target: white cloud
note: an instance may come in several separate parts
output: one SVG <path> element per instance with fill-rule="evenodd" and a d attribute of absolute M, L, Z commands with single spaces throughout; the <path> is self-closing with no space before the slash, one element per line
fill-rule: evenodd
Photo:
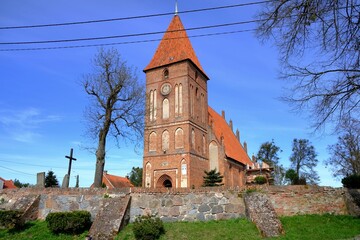
<path fill-rule="evenodd" d="M 26 109 L 17 111 L 13 110 L 0 110 L 0 124 L 1 122 L 0 131 L 1 127 L 7 137 L 15 141 L 26 143 L 30 143 L 41 136 L 38 130 L 42 127 L 43 124 L 50 122 L 60 121 L 61 117 L 57 115 L 47 115 L 42 113 L 39 109 L 35 108 L 28 108 Z"/>

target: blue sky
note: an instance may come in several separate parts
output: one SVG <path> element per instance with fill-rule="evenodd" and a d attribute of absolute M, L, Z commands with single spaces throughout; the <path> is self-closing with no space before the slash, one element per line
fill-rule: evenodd
<path fill-rule="evenodd" d="M 67 173 L 68 161 L 65 157 L 74 147 L 74 156 L 78 159 L 72 166 L 70 186 L 75 186 L 75 175 L 80 174 L 80 186 L 88 187 L 94 179 L 95 155 L 87 149 L 95 144 L 85 136 L 86 123 L 82 114 L 89 100 L 79 82 L 84 74 L 91 72 L 91 60 L 97 51 L 97 47 L 74 48 L 30 51 L 3 51 L 9 49 L 73 46 L 92 44 L 118 43 L 158 39 L 163 35 L 155 35 L 83 42 L 22 45 L 0 45 L 0 176 L 6 179 L 14 179 L 35 184 L 37 172 L 53 170 L 61 183 L 64 175 Z M 313 134 L 306 114 L 294 114 L 288 105 L 278 100 L 283 94 L 286 81 L 277 79 L 280 67 L 278 53 L 271 41 L 262 43 L 256 38 L 253 32 L 240 32 L 240 33 L 191 38 L 192 44 L 203 68 L 210 78 L 208 85 L 208 103 L 218 112 L 225 110 L 227 120 L 232 119 L 235 128 L 240 129 L 241 141 L 247 141 L 249 155 L 256 154 L 262 142 L 273 140 L 282 150 L 279 160 L 288 167 L 293 138 L 308 138 L 315 147 L 320 164 L 316 167 L 321 179 L 321 185 L 332 186 L 341 186 L 340 181 L 332 178 L 330 171 L 323 166 L 322 161 L 328 158 L 327 145 L 336 143 L 336 137 L 328 134 Z M 6 0 L 0 2 L 0 27 L 70 22 L 135 16 L 170 12 L 174 11 L 175 1 L 154 0 L 150 1 L 68 1 L 50 1 L 41 0 L 17 2 Z M 173 16 L 169 15 L 160 17 L 71 26 L 0 30 L 0 43 L 82 38 L 150 32 L 165 31 Z M 186 29 L 197 27 L 252 20 L 260 5 L 249 6 L 194 13 L 179 14 Z M 118 149 L 111 140 L 108 147 L 105 169 L 111 174 L 124 176 L 135 166 L 142 166 L 142 148 L 135 152 L 132 144 L 123 144 Z M 142 71 L 151 59 L 159 42 L 152 41 L 140 43 L 114 45 L 128 64 L 136 67 L 140 81 L 145 82 L 145 75 Z M 180 11 L 236 4 L 240 1 L 200 1 L 180 0 L 178 4 Z M 252 29 L 256 27 L 250 23 L 228 27 L 188 31 L 188 36 Z"/>

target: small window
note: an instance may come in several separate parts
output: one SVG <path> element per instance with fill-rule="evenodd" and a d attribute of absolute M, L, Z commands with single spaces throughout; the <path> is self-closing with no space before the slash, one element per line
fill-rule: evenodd
<path fill-rule="evenodd" d="M 165 69 L 164 72 L 164 79 L 168 79 L 169 75 L 169 73 L 168 69 Z"/>
<path fill-rule="evenodd" d="M 195 71 L 195 81 L 198 77 L 198 73 L 199 72 Z"/>

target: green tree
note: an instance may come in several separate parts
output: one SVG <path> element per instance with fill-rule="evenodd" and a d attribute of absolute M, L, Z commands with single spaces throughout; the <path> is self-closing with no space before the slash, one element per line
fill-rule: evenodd
<path fill-rule="evenodd" d="M 291 185 L 295 185 L 299 178 L 299 177 L 295 170 L 293 169 L 288 169 L 285 174 L 285 178 L 288 180 Z"/>
<path fill-rule="evenodd" d="M 344 118 L 351 117 L 360 120 L 360 53 L 359 49 L 360 35 L 359 15 L 360 5 L 357 0 L 284 0 L 280 1 L 269 1 L 259 13 L 258 18 L 264 20 L 259 22 L 257 33 L 261 39 L 272 39 L 278 47 L 282 61 L 281 76 L 289 82 L 290 88 L 284 99 L 292 104 L 295 109 L 308 113 L 313 122 L 313 127 L 317 129 L 329 122 L 339 125 Z"/>
<path fill-rule="evenodd" d="M 15 177 L 14 181 L 14 185 L 19 188 L 29 187 L 31 185 L 28 183 L 22 183 L 17 179 Z"/>
<path fill-rule="evenodd" d="M 279 164 L 279 160 L 278 153 L 282 151 L 274 142 L 274 140 L 270 141 L 272 142 L 266 142 L 261 144 L 260 148 L 257 154 L 257 160 L 260 160 L 266 163 L 271 166 L 274 166 Z"/>
<path fill-rule="evenodd" d="M 270 141 L 272 142 L 268 142 L 262 143 L 256 157 L 257 159 L 266 163 L 270 166 L 274 168 L 273 173 L 272 171 L 272 176 L 274 180 L 274 184 L 277 185 L 283 185 L 284 183 L 285 171 L 284 167 L 280 164 L 279 165 L 279 160 L 278 153 L 283 151 L 275 144 L 274 140 Z"/>
<path fill-rule="evenodd" d="M 337 143 L 327 147 L 331 157 L 325 161 L 326 166 L 330 167 L 333 173 L 333 177 L 340 179 L 347 176 L 354 175 L 360 175 L 360 121 L 353 119 L 351 119 L 344 122 L 341 127 L 340 131 L 342 132 L 342 135 L 338 137 Z"/>
<path fill-rule="evenodd" d="M 46 188 L 51 187 L 59 187 L 59 184 L 57 179 L 56 176 L 53 171 L 49 170 L 45 177 L 45 186 Z"/>
<path fill-rule="evenodd" d="M 203 175 L 203 186 L 206 187 L 221 186 L 223 185 L 222 181 L 223 177 L 216 169 L 214 169 L 209 171 L 204 171 L 205 175 L 204 177 Z"/>
<path fill-rule="evenodd" d="M 93 62 L 93 72 L 84 76 L 83 82 L 83 86 L 91 101 L 86 111 L 86 119 L 88 123 L 88 132 L 93 139 L 97 139 L 96 159 L 96 163 L 94 181 L 94 187 L 102 187 L 102 180 L 105 163 L 106 143 L 108 135 L 113 136 L 119 145 L 119 140 L 129 140 L 133 142 L 139 142 L 142 138 L 145 103 L 145 93 L 144 86 L 139 83 L 134 69 L 127 66 L 126 62 L 121 59 L 120 55 L 116 49 L 105 50 L 100 49 Z"/>
<path fill-rule="evenodd" d="M 314 168 L 315 168 L 318 162 L 317 155 L 315 149 L 307 139 L 294 139 L 292 149 L 292 155 L 290 156 L 291 166 L 295 171 L 299 179 L 305 178 L 304 179 L 311 184 L 317 184 L 319 181 L 319 177 L 317 173 Z"/>
<path fill-rule="evenodd" d="M 132 184 L 137 187 L 141 187 L 142 185 L 142 181 L 143 169 L 139 167 L 133 167 L 130 173 L 129 174 L 129 179 Z"/>
<path fill-rule="evenodd" d="M 299 177 L 295 170 L 293 169 L 288 169 L 285 174 L 285 178 L 288 182 L 289 184 L 294 185 L 306 185 L 306 179 L 303 177 Z"/>

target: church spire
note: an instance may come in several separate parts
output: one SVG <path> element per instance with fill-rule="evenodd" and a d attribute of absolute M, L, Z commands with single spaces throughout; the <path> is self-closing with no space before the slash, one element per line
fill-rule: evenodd
<path fill-rule="evenodd" d="M 204 75 L 208 79 L 209 79 L 202 67 L 196 55 L 194 50 L 188 37 L 185 29 L 180 19 L 179 15 L 175 15 L 172 20 L 159 45 L 151 61 L 144 70 L 145 72 L 149 70 L 185 60 L 190 60 Z"/>

